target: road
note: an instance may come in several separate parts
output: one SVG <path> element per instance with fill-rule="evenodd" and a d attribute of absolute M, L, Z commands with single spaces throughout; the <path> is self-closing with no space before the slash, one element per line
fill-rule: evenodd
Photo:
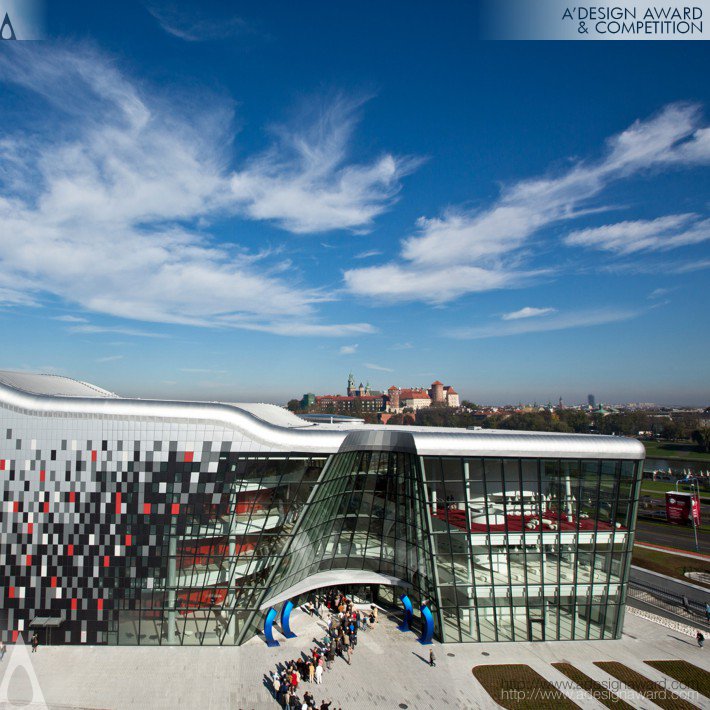
<path fill-rule="evenodd" d="M 692 527 L 686 527 L 659 522 L 645 520 L 639 517 L 637 523 L 635 541 L 666 546 L 693 552 L 696 551 L 694 535 Z M 701 553 L 710 554 L 710 534 L 699 529 L 698 536 Z"/>
<path fill-rule="evenodd" d="M 710 589 L 704 590 L 699 589 L 699 585 L 690 586 L 681 580 L 674 580 L 661 577 L 641 568 L 632 565 L 630 572 L 630 580 L 660 588 L 681 596 L 687 596 L 692 599 L 701 603 L 710 603 Z"/>

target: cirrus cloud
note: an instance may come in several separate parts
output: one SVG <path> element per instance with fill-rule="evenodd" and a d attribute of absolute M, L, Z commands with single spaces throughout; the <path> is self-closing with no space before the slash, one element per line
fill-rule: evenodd
<path fill-rule="evenodd" d="M 590 205 L 590 200 L 599 195 L 612 183 L 644 173 L 678 167 L 693 167 L 710 163 L 710 129 L 703 123 L 700 106 L 680 103 L 666 106 L 657 115 L 634 124 L 608 140 L 601 159 L 574 162 L 571 168 L 558 173 L 514 182 L 503 189 L 500 196 L 488 207 L 476 210 L 454 206 L 444 210 L 442 216 L 419 219 L 413 234 L 402 240 L 400 258 L 388 264 L 347 270 L 344 275 L 345 285 L 353 294 L 395 301 L 447 302 L 465 294 L 501 288 L 519 287 L 541 272 L 524 267 L 530 256 L 524 250 L 532 237 L 547 228 L 600 210 Z M 678 235 L 678 240 L 700 239 L 708 227 L 701 222 L 692 234 Z"/>
<path fill-rule="evenodd" d="M 348 99 L 341 94 L 326 105 L 321 104 L 313 114 L 312 108 L 298 123 L 308 125 L 308 130 L 295 130 L 287 126 L 275 127 L 275 143 L 263 153 L 248 160 L 244 168 L 235 172 L 231 178 L 232 196 L 252 219 L 271 220 L 283 228 L 294 233 L 310 233 L 341 229 L 363 232 L 371 228 L 374 219 L 391 205 L 400 188 L 400 179 L 418 167 L 419 160 L 385 153 L 371 163 L 357 164 L 348 162 L 348 148 L 363 100 Z"/>
<path fill-rule="evenodd" d="M 322 289 L 304 286 L 289 262 L 274 251 L 250 252 L 233 238 L 227 241 L 215 239 L 209 225 L 240 216 L 271 220 L 292 232 L 369 228 L 373 219 L 392 203 L 407 165 L 387 153 L 368 165 L 348 162 L 349 140 L 356 120 L 355 105 L 340 99 L 314 124 L 291 129 L 279 139 L 292 150 L 288 158 L 275 148 L 248 160 L 242 170 L 231 171 L 225 149 L 233 140 L 231 102 L 214 97 L 193 103 L 168 95 L 161 95 L 119 70 L 118 63 L 87 44 L 11 47 L 0 55 L 0 83 L 14 84 L 25 96 L 27 123 L 0 134 L 0 221 L 0 301 L 10 305 L 34 305 L 54 296 L 91 312 L 127 319 L 200 326 L 233 327 L 286 335 L 344 336 L 375 331 L 369 323 L 322 323 L 317 306 L 334 298 Z"/>
<path fill-rule="evenodd" d="M 448 332 L 451 337 L 464 340 L 473 339 L 483 339 L 541 332 L 548 332 L 575 328 L 595 326 L 629 320 L 641 315 L 642 311 L 629 308 L 599 308 L 601 309 L 584 310 L 562 313 L 544 319 L 519 319 L 491 325 L 475 326 L 465 326 L 453 329 Z"/>
<path fill-rule="evenodd" d="M 546 316 L 556 311 L 556 309 L 549 307 L 543 308 L 529 307 L 525 307 L 516 311 L 508 313 L 502 315 L 502 319 L 507 321 L 524 319 L 528 318 Z"/>
<path fill-rule="evenodd" d="M 665 251 L 710 240 L 710 219 L 701 219 L 697 214 L 684 214 L 670 215 L 651 220 L 643 220 L 627 221 L 574 231 L 565 237 L 564 242 L 569 246 L 580 246 L 600 250 L 610 251 L 622 255 L 645 251 Z"/>

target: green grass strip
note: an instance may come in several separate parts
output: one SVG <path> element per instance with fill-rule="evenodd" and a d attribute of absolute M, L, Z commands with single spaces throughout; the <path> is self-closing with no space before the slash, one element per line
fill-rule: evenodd
<path fill-rule="evenodd" d="M 564 694 L 548 681 L 527 665 L 521 664 L 502 664 L 500 665 L 482 665 L 476 666 L 471 670 L 474 676 L 494 700 L 503 707 L 513 710 L 573 710 L 579 706 L 573 702 Z"/>
<path fill-rule="evenodd" d="M 588 676 L 571 664 L 562 662 L 550 664 L 556 669 L 575 683 L 595 699 L 607 707 L 622 710 L 635 710 L 634 707 L 620 698 L 611 690 Z"/>
<path fill-rule="evenodd" d="M 686 661 L 680 660 L 664 660 L 659 661 L 645 661 L 645 663 L 666 675 L 673 678 L 689 688 L 707 697 L 710 697 L 710 674 L 709 672 Z"/>
<path fill-rule="evenodd" d="M 619 662 L 612 661 L 604 662 L 594 662 L 600 669 L 619 680 L 637 693 L 665 710 L 696 710 L 696 706 L 678 696 L 671 691 Z"/>

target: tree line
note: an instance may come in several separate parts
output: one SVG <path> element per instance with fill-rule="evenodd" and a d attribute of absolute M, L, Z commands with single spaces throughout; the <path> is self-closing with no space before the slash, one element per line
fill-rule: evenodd
<path fill-rule="evenodd" d="M 710 427 L 700 427 L 698 415 L 690 413 L 674 413 L 669 415 L 639 411 L 620 412 L 605 414 L 575 409 L 560 409 L 525 412 L 498 412 L 485 417 L 476 412 L 478 405 L 465 400 L 460 408 L 453 408 L 437 403 L 415 411 L 405 410 L 389 418 L 386 424 L 466 428 L 474 426 L 494 429 L 571 433 L 594 433 L 624 436 L 642 436 L 646 433 L 670 441 L 694 441 L 701 452 L 710 452 Z M 362 407 L 356 407 L 348 414 L 364 418 L 367 423 L 377 423 L 378 413 L 362 412 Z M 292 411 L 299 412 L 300 400 L 290 400 L 287 406 Z"/>

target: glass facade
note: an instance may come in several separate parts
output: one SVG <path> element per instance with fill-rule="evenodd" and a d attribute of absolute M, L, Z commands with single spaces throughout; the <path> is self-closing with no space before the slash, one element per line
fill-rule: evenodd
<path fill-rule="evenodd" d="M 534 434 L 494 435 L 433 430 L 423 433 L 388 427 L 334 428 L 257 426 L 245 411 L 232 422 L 230 409 L 204 410 L 173 402 L 168 413 L 151 403 L 117 400 L 124 415 L 106 413 L 110 400 L 102 400 L 98 413 L 39 414 L 0 405 L 0 535 L 5 543 L 0 553 L 0 638 L 13 643 L 41 617 L 58 620 L 52 643 L 203 645 L 242 644 L 261 629 L 268 605 L 313 588 L 315 575 L 345 585 L 375 584 L 364 577 L 380 575 L 380 596 L 393 600 L 406 589 L 416 608 L 426 600 L 434 615 L 436 636 L 444 642 L 619 638 L 640 481 L 642 445 L 616 438 L 545 436 L 549 457 L 420 456 L 417 449 L 440 452 L 451 444 L 459 450 L 527 448 L 527 436 L 541 447 Z M 619 456 L 554 457 L 557 443 L 560 451 L 601 449 Z M 155 412 L 151 417 L 124 414 L 127 407 Z"/>
<path fill-rule="evenodd" d="M 116 596 L 107 642 L 123 644 L 217 645 L 238 643 L 253 632 L 259 599 L 263 596 L 269 575 L 281 559 L 286 543 L 323 468 L 326 457 L 300 456 L 278 457 L 225 457 L 213 475 L 201 475 L 196 490 L 185 499 L 172 494 L 176 479 L 193 476 L 195 466 L 192 462 L 167 465 L 163 481 L 154 479 L 150 490 L 142 490 L 145 515 L 134 516 L 128 522 L 129 534 L 138 545 L 155 537 L 163 543 L 155 548 L 155 557 L 136 560 L 136 567 L 117 568 L 122 578 L 128 572 L 130 579 L 109 579 Z M 167 501 L 170 511 L 176 506 L 177 515 L 150 519 L 151 496 Z M 134 508 L 129 497 L 128 508 Z"/>
<path fill-rule="evenodd" d="M 438 620 L 437 633 L 440 640 L 458 642 L 599 639 L 620 638 L 623 619 L 623 605 L 633 542 L 632 527 L 638 498 L 639 466 L 636 461 L 504 458 L 419 457 L 410 453 L 352 451 L 332 456 L 268 586 L 268 596 L 274 597 L 310 576 L 335 569 L 368 570 L 392 576 L 405 585 L 415 604 L 426 600 Z"/>
<path fill-rule="evenodd" d="M 349 451 L 332 457 L 292 538 L 286 555 L 269 586 L 269 596 L 274 597 L 312 575 L 333 570 L 364 570 L 386 575 L 400 581 L 414 602 L 435 599 L 435 591 L 426 501 L 423 496 L 419 460 L 415 454 L 395 451 Z"/>
<path fill-rule="evenodd" d="M 633 541 L 632 528 L 638 497 L 639 467 L 636 461 L 506 458 L 453 458 L 423 457 L 426 496 L 430 511 L 442 641 L 498 641 L 620 638 L 627 578 Z"/>

